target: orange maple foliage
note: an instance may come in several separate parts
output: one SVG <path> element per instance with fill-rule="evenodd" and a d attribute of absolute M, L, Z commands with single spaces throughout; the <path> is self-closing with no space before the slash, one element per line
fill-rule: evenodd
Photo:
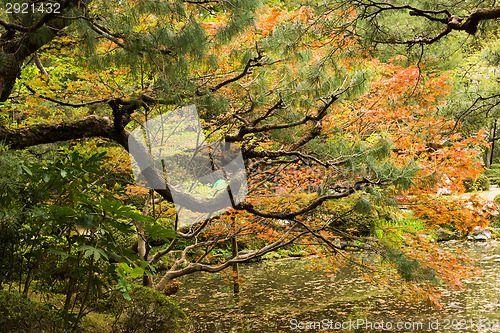
<path fill-rule="evenodd" d="M 463 181 L 468 178 L 476 179 L 482 169 L 482 163 L 478 160 L 479 147 L 487 145 L 483 131 L 464 139 L 459 132 L 454 131 L 455 123 L 451 120 L 437 115 L 436 110 L 447 103 L 445 98 L 450 89 L 446 75 L 424 74 L 415 66 L 404 68 L 392 62 L 383 64 L 375 58 L 369 65 L 379 73 L 379 78 L 372 83 L 369 91 L 363 96 L 355 101 L 347 102 L 335 107 L 329 122 L 325 127 L 328 132 L 335 126 L 342 128 L 342 132 L 360 140 L 368 140 L 381 136 L 389 138 L 393 143 L 392 152 L 393 160 L 399 167 L 415 160 L 420 170 L 414 180 L 414 186 L 409 190 L 402 192 L 395 191 L 401 202 L 412 205 L 416 214 L 424 219 L 429 225 L 452 224 L 463 234 L 467 234 L 476 226 L 486 226 L 492 211 L 478 197 L 471 197 L 466 205 L 465 199 L 436 200 L 436 196 L 444 194 L 459 194 L 465 191 Z"/>

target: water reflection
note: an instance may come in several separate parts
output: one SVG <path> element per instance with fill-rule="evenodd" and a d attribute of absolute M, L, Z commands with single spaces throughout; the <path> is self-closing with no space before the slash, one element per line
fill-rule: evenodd
<path fill-rule="evenodd" d="M 492 328 L 493 320 L 500 320 L 500 293 L 499 289 L 500 257 L 500 244 L 495 241 L 480 243 L 454 241 L 441 245 L 446 249 L 460 249 L 479 261 L 477 265 L 483 270 L 482 275 L 466 283 L 467 291 L 446 291 L 441 301 L 446 307 L 442 310 L 435 310 L 421 304 L 409 304 L 366 282 L 350 267 L 346 267 L 333 276 L 308 268 L 311 263 L 310 259 L 268 261 L 240 266 L 240 273 L 245 279 L 240 295 L 236 299 L 232 293 L 231 279 L 221 274 L 196 273 L 182 279 L 183 288 L 173 297 L 189 315 L 193 322 L 190 332 L 253 332 L 257 333 L 298 332 L 318 332 L 320 327 L 327 328 L 321 332 L 379 332 L 383 331 L 400 332 L 422 331 L 437 332 L 500 332 L 500 328 Z M 298 330 L 308 323 L 317 323 L 315 328 Z M 404 324 L 407 328 L 396 329 L 398 323 Z M 393 327 L 388 331 L 389 322 Z"/>

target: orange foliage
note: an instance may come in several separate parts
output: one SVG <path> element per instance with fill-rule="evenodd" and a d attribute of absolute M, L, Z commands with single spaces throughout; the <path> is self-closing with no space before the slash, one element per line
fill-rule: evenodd
<path fill-rule="evenodd" d="M 411 161 L 416 161 L 420 170 L 414 182 L 415 186 L 408 191 L 399 194 L 405 203 L 415 205 L 415 213 L 431 225 L 444 224 L 453 224 L 465 235 L 476 226 L 486 226 L 492 209 L 479 209 L 486 205 L 471 197 L 467 204 L 464 200 L 435 200 L 436 195 L 464 193 L 463 180 L 467 178 L 476 179 L 482 169 L 482 165 L 478 158 L 479 147 L 487 145 L 483 130 L 472 136 L 465 138 L 458 132 L 454 131 L 455 123 L 451 120 L 436 115 L 435 111 L 446 103 L 445 97 L 450 89 L 446 75 L 424 74 L 415 66 L 405 68 L 393 63 L 382 63 L 376 59 L 369 62 L 369 66 L 381 74 L 372 84 L 369 91 L 359 99 L 335 106 L 332 116 L 325 126 L 327 131 L 340 126 L 344 134 L 360 140 L 367 140 L 381 136 L 387 137 L 394 143 L 392 155 L 396 165 L 402 166 Z"/>

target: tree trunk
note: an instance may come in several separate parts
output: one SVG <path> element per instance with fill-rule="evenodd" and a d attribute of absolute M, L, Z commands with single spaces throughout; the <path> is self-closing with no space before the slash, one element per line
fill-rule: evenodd
<path fill-rule="evenodd" d="M 493 140 L 491 146 L 490 153 L 490 157 L 488 162 L 486 166 L 488 169 L 493 163 L 494 155 L 495 141 L 497 140 Z M 493 126 L 492 133 L 492 137 L 495 138 L 496 138 L 497 119 L 495 119 Z"/>

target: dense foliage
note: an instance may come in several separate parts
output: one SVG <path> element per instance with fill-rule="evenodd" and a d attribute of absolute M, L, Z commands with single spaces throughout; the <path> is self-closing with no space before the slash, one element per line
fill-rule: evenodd
<path fill-rule="evenodd" d="M 439 308 L 437 284 L 461 289 L 463 280 L 477 273 L 465 256 L 444 252 L 424 236 L 437 227 L 447 227 L 465 237 L 477 227 L 486 227 L 496 208 L 475 196 L 466 198 L 453 195 L 487 186 L 481 171 L 492 166 L 485 174 L 495 183 L 497 107 L 496 70 L 498 54 L 497 29 L 488 20 L 500 16 L 493 7 L 473 12 L 479 2 L 415 2 L 410 6 L 401 1 L 380 2 L 366 1 L 188 1 L 176 0 L 152 1 L 60 0 L 61 13 L 1 14 L 0 61 L 0 249 L 0 286 L 30 297 L 33 291 L 43 294 L 47 304 L 54 295 L 64 298 L 58 307 L 66 326 L 76 330 L 86 314 L 115 289 L 130 304 L 119 311 L 126 316 L 124 327 L 132 332 L 139 322 L 157 331 L 176 330 L 184 324 L 184 316 L 162 292 L 178 289 L 175 278 L 199 271 L 218 272 L 295 245 L 322 258 L 316 267 L 334 273 L 357 250 L 373 253 L 382 258 L 371 266 L 359 261 L 369 280 Z M 178 226 L 172 189 L 147 190 L 134 183 L 128 152 L 130 133 L 151 119 L 190 104 L 196 104 L 208 142 L 223 141 L 238 145 L 244 157 L 249 192 L 245 200 L 227 212 L 191 226 Z M 209 204 L 195 196 L 183 193 L 193 211 L 206 212 Z M 478 36 L 469 40 L 453 31 Z M 200 191 L 218 191 L 197 183 Z M 151 309 L 143 299 L 156 299 Z M 411 209 L 414 215 L 403 213 L 400 206 Z M 138 282 L 151 289 L 132 286 Z"/>

